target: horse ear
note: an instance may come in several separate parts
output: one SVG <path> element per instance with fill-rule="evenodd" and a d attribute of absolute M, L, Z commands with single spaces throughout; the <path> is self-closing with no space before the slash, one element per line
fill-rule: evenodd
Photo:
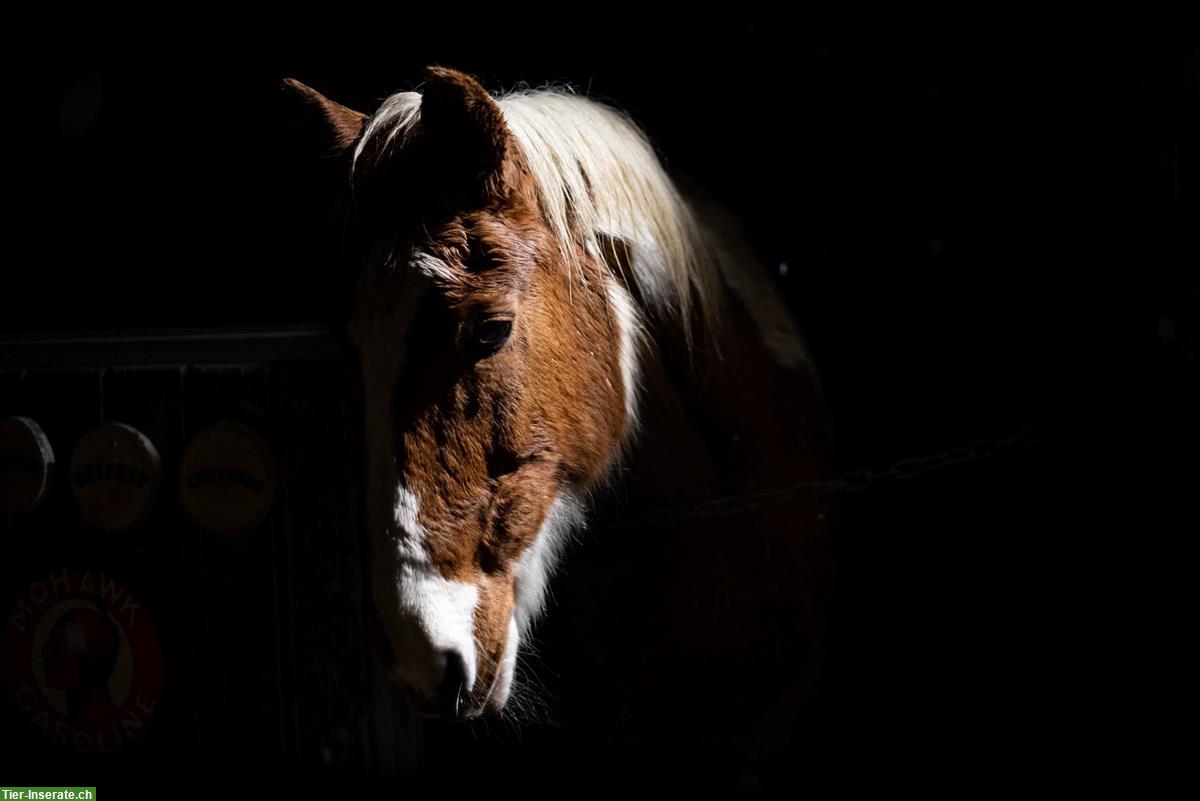
<path fill-rule="evenodd" d="M 424 131 L 429 140 L 444 148 L 463 169 L 485 179 L 499 173 L 508 146 L 509 133 L 499 106 L 482 85 L 473 78 L 456 70 L 440 67 L 430 67 L 426 70 L 421 107 L 421 120 Z"/>
<path fill-rule="evenodd" d="M 291 91 L 309 108 L 319 113 L 332 143 L 338 151 L 345 151 L 356 141 L 368 116 L 344 106 L 326 97 L 310 87 L 292 78 L 285 78 L 283 82 L 284 88 Z"/>

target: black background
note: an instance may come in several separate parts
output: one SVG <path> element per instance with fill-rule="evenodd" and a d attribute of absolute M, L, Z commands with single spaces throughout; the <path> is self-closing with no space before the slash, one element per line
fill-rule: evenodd
<path fill-rule="evenodd" d="M 326 237 L 330 180 L 321 151 L 278 84 L 291 75 L 364 112 L 392 91 L 415 88 L 424 64 L 438 63 L 471 71 L 492 88 L 561 81 L 627 109 L 648 131 L 670 168 L 698 180 L 737 214 L 809 336 L 836 418 L 842 467 L 877 468 L 1047 420 L 1057 426 L 1050 441 L 850 496 L 840 539 L 840 581 L 821 723 L 827 733 L 813 762 L 835 781 L 906 776 L 998 779 L 1052 771 L 1061 777 L 1147 776 L 1182 754 L 1194 693 L 1179 690 L 1193 603 L 1184 542 L 1196 529 L 1198 202 L 1200 49 L 1188 42 L 852 40 L 808 36 L 780 17 L 734 16 L 670 24 L 601 21 L 553 26 L 514 19 L 472 20 L 456 23 L 377 18 L 360 30 L 322 24 L 173 24 L 152 35 L 135 26 L 39 28 L 7 88 L 6 173 L 9 254 L 4 271 L 0 332 L 260 324 L 328 319 L 335 276 Z M 432 754 L 432 764 L 452 768 L 463 754 Z M 487 740 L 472 739 L 471 758 L 486 758 Z"/>

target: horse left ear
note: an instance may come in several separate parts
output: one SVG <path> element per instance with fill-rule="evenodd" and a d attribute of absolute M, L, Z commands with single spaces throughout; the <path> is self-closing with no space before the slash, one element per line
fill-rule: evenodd
<path fill-rule="evenodd" d="M 368 116 L 344 106 L 330 99 L 308 86 L 292 78 L 284 78 L 283 83 L 284 87 L 291 91 L 309 107 L 317 111 L 322 117 L 333 145 L 339 151 L 345 151 L 356 141 Z"/>

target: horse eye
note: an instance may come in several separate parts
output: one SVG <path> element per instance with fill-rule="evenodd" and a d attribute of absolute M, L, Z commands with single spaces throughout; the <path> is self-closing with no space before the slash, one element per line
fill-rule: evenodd
<path fill-rule="evenodd" d="M 475 331 L 475 337 L 479 345 L 494 351 L 503 346 L 511 336 L 512 324 L 511 319 L 495 318 L 484 320 L 477 324 Z"/>

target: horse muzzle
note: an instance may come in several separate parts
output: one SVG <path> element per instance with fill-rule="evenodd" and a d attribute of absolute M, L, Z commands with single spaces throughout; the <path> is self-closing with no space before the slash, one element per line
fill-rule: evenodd
<path fill-rule="evenodd" d="M 441 679 L 431 691 L 422 691 L 405 679 L 403 671 L 397 666 L 390 671 L 393 679 L 403 686 L 413 710 L 423 717 L 456 720 L 465 720 L 477 717 L 485 711 L 487 697 L 481 698 L 471 690 L 465 662 L 457 652 L 446 654 L 445 665 Z"/>

